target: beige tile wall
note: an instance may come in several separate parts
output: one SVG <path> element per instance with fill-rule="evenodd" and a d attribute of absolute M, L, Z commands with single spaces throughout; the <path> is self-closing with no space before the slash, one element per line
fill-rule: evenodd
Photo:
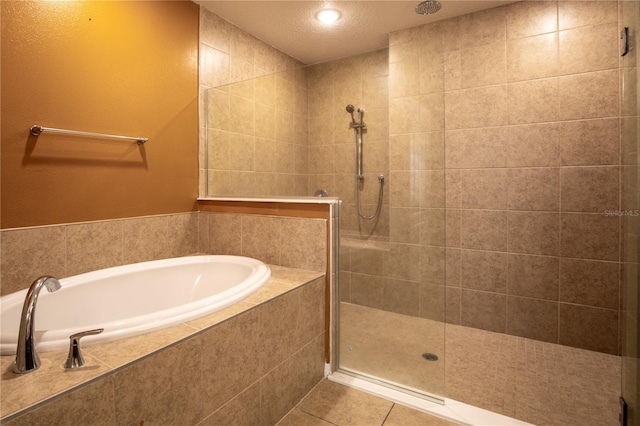
<path fill-rule="evenodd" d="M 209 238 L 201 239 L 200 251 L 205 253 L 239 255 L 256 258 L 270 264 L 321 272 L 326 272 L 326 221 L 322 219 L 315 219 L 223 213 L 212 213 L 200 212 L 200 233 L 208 233 Z"/>
<path fill-rule="evenodd" d="M 299 62 L 236 27 L 207 10 L 200 8 L 200 194 L 204 196 L 222 196 L 226 195 L 245 196 L 258 195 L 262 196 L 307 195 L 308 140 L 307 95 L 306 71 Z"/>
<path fill-rule="evenodd" d="M 324 377 L 324 277 L 307 284 L 157 353 L 38 408 L 7 423 L 13 425 L 44 424 L 131 424 L 238 425 L 249 424 L 274 425 L 289 411 Z"/>
<path fill-rule="evenodd" d="M 164 424 L 242 424 L 246 421 L 266 425 L 274 424 L 299 402 L 302 397 L 324 376 L 325 279 L 321 278 L 170 348 L 15 419 L 8 423 L 17 425 L 47 422 L 103 424 L 150 422 Z M 61 277 L 117 265 L 199 253 L 248 255 L 272 264 L 322 272 L 326 270 L 326 221 L 316 219 L 209 213 L 202 212 L 9 230 L 2 231 L 1 244 L 2 295 L 28 287 L 33 280 L 44 273 L 50 273 Z"/>
<path fill-rule="evenodd" d="M 143 217 L 104 221 L 1 230 L 0 262 L 1 282 L 0 294 L 6 295 L 29 287 L 34 280 L 43 275 L 52 275 L 60 278 L 100 269 L 144 261 L 190 255 L 198 252 L 198 212 L 190 213 Z"/>
<path fill-rule="evenodd" d="M 633 75 L 619 70 L 617 2 L 522 2 L 392 34 L 390 50 L 390 153 L 408 145 L 400 139 L 443 130 L 446 143 L 446 280 L 443 272 L 442 247 L 432 243 L 421 248 L 425 255 L 412 255 L 426 264 L 422 278 L 442 290 L 446 281 L 446 305 L 448 322 L 615 354 L 619 352 L 620 246 L 620 219 L 604 212 L 620 210 L 620 89 L 622 80 Z M 421 220 L 414 220 L 413 230 L 393 222 L 402 219 L 392 213 L 390 229 L 401 231 L 390 239 L 416 245 L 416 234 L 432 233 L 437 212 L 423 209 L 441 207 L 439 198 L 432 204 L 406 203 L 402 207 L 422 208 Z M 424 186 L 426 177 L 409 168 L 409 180 L 402 175 L 402 204 L 412 197 L 405 190 L 414 179 Z M 394 211 L 394 171 L 391 167 L 391 210 Z M 403 258 L 411 257 L 411 244 L 403 248 Z M 425 85 L 422 75 L 442 84 Z M 441 36 L 444 41 L 441 55 L 438 50 Z M 439 157 L 439 146 L 431 154 Z M 408 208 L 405 214 L 417 214 Z"/>
<path fill-rule="evenodd" d="M 618 6 L 615 2 L 523 2 L 392 34 L 389 55 L 389 244 L 381 250 L 342 247 L 341 300 L 412 315 L 443 320 L 445 305 L 447 322 L 611 353 L 619 352 L 620 248 L 620 219 L 604 212 L 621 210 L 619 85 L 635 88 L 635 73 L 619 69 L 617 44 Z M 635 120 L 635 102 L 624 99 L 623 106 Z M 632 136 L 635 122 L 622 120 Z M 446 167 L 446 202 L 442 173 Z"/>
<path fill-rule="evenodd" d="M 306 77 L 308 123 L 306 169 L 302 143 L 297 151 L 267 137 L 263 146 L 250 140 L 260 128 L 268 136 L 290 134 L 261 124 L 258 115 L 263 114 L 278 126 L 277 102 L 273 100 L 272 82 L 253 81 L 253 100 L 246 84 L 219 91 L 212 96 L 216 112 L 253 107 L 255 124 L 245 137 L 235 135 L 232 149 L 230 133 L 213 132 L 222 139 L 222 153 L 210 149 L 209 164 L 234 165 L 234 175 L 210 173 L 212 186 L 223 186 L 225 194 L 247 195 L 261 184 L 261 194 L 287 194 L 277 177 L 255 174 L 250 170 L 251 157 L 261 170 L 254 173 L 279 173 L 281 170 L 295 170 L 287 187 L 302 191 L 301 175 L 308 173 L 308 195 L 320 187 L 343 200 L 341 227 L 344 236 L 372 236 L 387 243 L 372 249 L 342 248 L 341 297 L 348 301 L 449 322 L 618 354 L 619 324 L 621 218 L 603 214 L 622 209 L 620 144 L 621 125 L 626 134 L 635 134 L 635 102 L 624 98 L 620 110 L 620 86 L 635 87 L 635 74 L 618 60 L 618 4 L 614 2 L 521 2 L 391 34 L 389 49 L 310 67 Z M 368 179 L 361 194 L 364 211 L 373 211 L 376 195 L 375 176 L 383 172 L 387 178 L 382 218 L 373 226 L 358 222 L 353 208 L 354 135 L 344 108 L 348 103 L 366 108 L 365 172 Z M 211 50 L 211 86 L 233 80 L 231 69 L 251 69 L 249 59 L 234 67 L 233 37 L 246 46 L 250 38 L 205 11 L 202 53 Z M 220 115 L 221 126 L 245 131 L 242 122 L 232 123 L 231 115 Z M 254 77 L 257 67 L 258 49 L 253 41 Z M 304 87 L 304 82 L 289 74 L 295 88 Z M 305 96 L 293 97 L 303 105 Z M 276 104 L 276 113 L 265 107 Z"/>
<path fill-rule="evenodd" d="M 325 189 L 329 195 L 341 198 L 341 233 L 359 235 L 360 229 L 364 234 L 387 238 L 389 234 L 389 213 L 388 196 L 383 197 L 383 206 L 380 218 L 377 222 L 357 220 L 355 209 L 355 140 L 354 131 L 348 127 L 352 117 L 345 111 L 348 104 L 365 110 L 364 118 L 367 128 L 363 136 L 363 168 L 365 179 L 359 191 L 361 212 L 367 216 L 375 212 L 378 194 L 378 175 L 383 174 L 389 180 L 389 148 L 388 125 L 389 119 L 388 96 L 388 50 L 384 49 L 308 67 L 309 127 L 309 193 L 313 193 L 318 189 Z"/>
<path fill-rule="evenodd" d="M 1 294 L 6 295 L 26 288 L 41 275 L 51 275 L 62 278 L 99 269 L 145 261 L 190 255 L 198 253 L 243 255 L 256 258 L 270 264 L 323 272 L 326 267 L 326 224 L 324 220 L 299 218 L 193 212 L 189 213 L 39 227 L 13 229 L 1 231 L 0 248 Z"/>
<path fill-rule="evenodd" d="M 379 75 L 364 73 L 360 82 L 363 93 L 377 90 L 374 85 L 382 86 L 381 80 L 386 80 L 384 91 L 385 98 L 375 105 L 381 112 L 365 120 L 371 129 L 380 128 L 376 134 L 384 138 L 381 150 L 376 148 L 370 131 L 364 134 L 365 171 L 369 160 L 385 168 L 374 169 L 361 198 L 369 202 L 362 207 L 369 214 L 375 207 L 377 189 L 374 178 L 382 172 L 386 177 L 384 205 L 381 218 L 371 232 L 365 222 L 357 220 L 353 205 L 354 145 L 352 130 L 348 129 L 349 119 L 342 104 L 334 106 L 334 120 L 339 120 L 342 128 L 335 126 L 351 156 L 344 175 L 335 174 L 336 182 L 343 182 L 345 195 L 337 188 L 339 197 L 346 198 L 341 211 L 341 233 L 352 239 L 370 239 L 371 234 L 379 243 L 365 247 L 345 241 L 341 248 L 341 300 L 413 316 L 444 320 L 445 229 L 444 118 L 444 65 L 442 41 L 437 37 L 416 42 L 409 42 L 373 53 L 378 64 Z M 345 75 L 334 72 L 334 87 L 338 87 Z M 357 74 L 357 69 L 346 69 L 348 75 Z"/>

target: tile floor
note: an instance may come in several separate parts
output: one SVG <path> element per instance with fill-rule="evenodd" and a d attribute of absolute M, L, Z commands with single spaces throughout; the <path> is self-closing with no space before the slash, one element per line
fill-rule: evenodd
<path fill-rule="evenodd" d="M 317 386 L 284 418 L 279 422 L 277 426 L 383 426 L 454 426 L 458 424 L 394 403 L 378 397 L 325 379 Z"/>
<path fill-rule="evenodd" d="M 340 365 L 349 370 L 369 373 L 398 383 L 407 383 L 412 387 L 535 424 L 566 426 L 572 425 L 593 426 L 618 425 L 621 367 L 620 357 L 513 336 L 453 325 L 391 313 L 341 302 L 341 340 Z M 441 357 L 435 362 L 425 361 L 421 355 L 425 352 L 434 352 Z"/>

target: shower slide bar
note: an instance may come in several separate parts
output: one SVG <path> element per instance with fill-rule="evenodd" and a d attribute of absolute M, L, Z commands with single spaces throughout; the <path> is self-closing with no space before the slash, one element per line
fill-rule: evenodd
<path fill-rule="evenodd" d="M 123 136 L 107 134 L 88 132 L 54 128 L 47 127 L 36 125 L 30 126 L 30 133 L 34 136 L 39 136 L 42 132 L 46 132 L 79 136 L 93 137 L 100 138 L 106 138 L 124 140 L 134 140 L 138 145 L 142 145 L 148 141 L 148 138 L 141 137 L 137 137 Z"/>
<path fill-rule="evenodd" d="M 354 130 L 356 149 L 356 175 L 354 196 L 355 200 L 355 206 L 358 217 L 364 220 L 377 220 L 380 214 L 382 203 L 384 179 L 384 175 L 379 175 L 378 180 L 379 184 L 378 199 L 376 210 L 372 215 L 361 214 L 360 207 L 359 186 L 364 184 L 363 163 L 363 132 L 367 126 L 363 121 L 364 113 L 364 109 L 358 108 L 359 121 L 356 121 L 354 115 L 355 109 L 353 105 L 349 104 L 346 107 L 346 111 L 350 113 L 352 121 L 349 127 Z"/>

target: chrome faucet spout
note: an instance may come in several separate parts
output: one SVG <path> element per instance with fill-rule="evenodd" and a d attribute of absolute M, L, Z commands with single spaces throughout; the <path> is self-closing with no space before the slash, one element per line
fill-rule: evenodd
<path fill-rule="evenodd" d="M 42 276 L 32 283 L 27 292 L 23 306 L 19 330 L 16 357 L 14 364 L 13 371 L 18 374 L 23 374 L 37 369 L 40 365 L 40 359 L 37 353 L 35 345 L 35 312 L 38 296 L 44 286 L 50 292 L 58 291 L 61 287 L 60 282 L 55 277 L 49 276 Z"/>

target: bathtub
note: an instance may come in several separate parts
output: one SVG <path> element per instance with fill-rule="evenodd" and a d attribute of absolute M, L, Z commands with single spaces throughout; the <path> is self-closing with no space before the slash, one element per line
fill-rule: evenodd
<path fill-rule="evenodd" d="M 236 303 L 255 292 L 267 282 L 271 275 L 270 268 L 258 260 L 238 256 L 204 255 L 145 262 L 100 270 L 60 279 L 61 289 L 50 294 L 44 288 L 40 293 L 35 312 L 36 346 L 40 352 L 68 349 L 70 335 L 82 331 L 103 327 L 103 333 L 82 338 L 83 346 L 108 342 L 157 330 L 201 317 Z M 15 354 L 21 312 L 27 289 L 0 298 L 0 355 Z"/>

